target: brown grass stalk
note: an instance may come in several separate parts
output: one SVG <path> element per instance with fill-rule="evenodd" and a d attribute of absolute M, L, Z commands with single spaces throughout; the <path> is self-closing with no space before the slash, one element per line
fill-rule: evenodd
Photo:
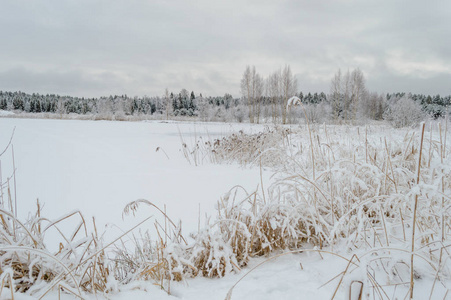
<path fill-rule="evenodd" d="M 418 204 L 418 191 L 415 195 L 414 203 L 413 216 L 412 227 L 411 250 L 410 276 L 410 299 L 413 299 L 414 291 L 414 263 L 415 241 L 415 233 L 416 223 Z M 425 127 L 424 121 L 421 126 L 421 137 L 418 161 L 416 184 L 419 185 L 420 180 L 421 168 L 421 164 L 423 144 L 424 133 Z"/>

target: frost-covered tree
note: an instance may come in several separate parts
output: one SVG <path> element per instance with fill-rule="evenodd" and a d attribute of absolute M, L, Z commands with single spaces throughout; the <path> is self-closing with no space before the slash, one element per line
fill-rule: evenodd
<path fill-rule="evenodd" d="M 208 117 L 209 113 L 208 113 L 210 106 L 207 99 L 203 98 L 201 93 L 201 95 L 194 100 L 198 110 L 198 115 L 201 121 L 208 121 Z"/>
<path fill-rule="evenodd" d="M 320 101 L 322 102 L 315 103 L 303 104 L 303 108 L 305 111 L 305 115 L 304 112 L 300 108 L 296 108 L 296 112 L 299 118 L 304 119 L 307 117 L 309 122 L 312 123 L 320 123 L 327 122 L 329 121 L 329 117 L 331 113 L 331 108 L 329 104 L 325 101 Z"/>
<path fill-rule="evenodd" d="M 392 100 L 388 107 L 388 108 L 384 115 L 384 119 L 390 122 L 396 128 L 416 125 L 423 120 L 424 120 L 425 116 L 424 112 L 422 111 L 421 104 L 413 100 L 407 96 L 403 96 L 402 98 Z"/>
<path fill-rule="evenodd" d="M 359 110 L 362 118 L 375 120 L 379 120 L 383 119 L 383 115 L 385 111 L 387 106 L 385 97 L 375 92 L 369 93 L 367 97 L 363 98 L 359 103 Z"/>
<path fill-rule="evenodd" d="M 7 103 L 6 99 L 1 99 L 0 102 L 0 109 L 2 110 L 6 110 L 7 108 Z"/>
<path fill-rule="evenodd" d="M 16 110 L 24 110 L 24 102 L 20 94 L 19 94 L 15 96 L 12 103 L 13 103 L 13 109 Z"/>
<path fill-rule="evenodd" d="M 165 110 L 166 120 L 168 120 L 170 115 L 173 113 L 173 107 L 171 103 L 171 100 L 168 89 L 166 87 L 164 95 Z"/>
<path fill-rule="evenodd" d="M 225 108 L 226 109 L 227 109 L 231 108 L 234 104 L 234 100 L 232 95 L 227 93 L 226 93 L 223 98 L 224 99 L 223 104 Z"/>
<path fill-rule="evenodd" d="M 256 122 L 256 123 L 260 123 L 261 108 L 263 100 L 264 86 L 264 80 L 259 74 L 255 74 L 254 81 L 254 111 Z"/>
<path fill-rule="evenodd" d="M 96 110 L 97 116 L 98 114 L 100 118 L 111 118 L 112 116 L 113 111 L 112 102 L 112 98 L 102 97 L 97 101 L 97 112 Z"/>
<path fill-rule="evenodd" d="M 242 96 L 247 102 L 249 109 L 249 118 L 251 123 L 255 122 L 254 121 L 254 117 L 252 111 L 252 101 L 253 103 L 252 96 L 253 96 L 252 91 L 252 76 L 251 67 L 247 66 L 243 74 L 241 81 L 241 90 Z M 253 67 L 254 72 L 255 71 L 255 67 Z"/>
<path fill-rule="evenodd" d="M 59 98 L 57 102 L 56 111 L 56 113 L 60 114 L 63 115 L 61 114 L 66 114 L 66 108 L 64 100 L 61 98 Z"/>
<path fill-rule="evenodd" d="M 287 123 L 287 105 L 288 99 L 297 94 L 297 82 L 296 78 L 292 75 L 291 69 L 289 65 L 286 65 L 281 74 L 281 85 L 282 97 L 280 104 L 281 104 L 282 118 L 282 123 L 285 124 Z"/>
<path fill-rule="evenodd" d="M 255 66 L 247 66 L 241 80 L 241 92 L 243 97 L 247 102 L 249 110 L 249 119 L 251 123 L 259 122 L 261 101 L 263 96 L 264 88 L 264 83 L 263 79 L 256 71 Z"/>
<path fill-rule="evenodd" d="M 361 102 L 364 101 L 368 94 L 365 84 L 365 79 L 362 71 L 358 68 L 351 72 L 349 80 L 350 87 L 351 93 L 350 99 L 351 103 L 350 103 L 352 114 L 352 120 L 356 122 L 358 111 L 358 109 Z"/>
<path fill-rule="evenodd" d="M 276 71 L 269 76 L 266 81 L 266 94 L 270 101 L 272 122 L 277 123 L 279 112 L 278 103 L 280 103 L 282 97 L 281 78 L 282 78 L 281 74 L 281 70 L 279 69 L 280 70 Z"/>
<path fill-rule="evenodd" d="M 336 121 L 340 118 L 342 110 L 341 106 L 342 98 L 341 89 L 341 85 L 342 79 L 341 70 L 339 69 L 337 73 L 334 76 L 331 81 L 331 86 L 330 91 L 329 102 L 332 109 L 332 114 L 334 121 Z"/>
<path fill-rule="evenodd" d="M 365 101 L 368 94 L 365 84 L 365 79 L 363 73 L 360 69 L 356 69 L 351 72 L 348 70 L 343 76 L 340 69 L 339 69 L 332 79 L 331 82 L 329 102 L 332 108 L 332 116 L 335 121 L 341 120 L 348 121 L 355 121 L 359 113 L 358 110 L 361 106 L 360 103 Z"/>

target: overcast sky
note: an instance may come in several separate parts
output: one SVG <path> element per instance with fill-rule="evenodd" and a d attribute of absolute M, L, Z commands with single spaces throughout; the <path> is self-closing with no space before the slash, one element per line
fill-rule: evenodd
<path fill-rule="evenodd" d="M 251 1 L 235 0 L 221 1 L 205 0 L 199 1 L 177 0 L 53 0 L 0 0 L 0 90 L 48 93 L 90 97 L 114 94 L 126 94 L 130 96 L 163 95 L 165 88 L 178 93 L 183 88 L 205 95 L 222 95 L 227 92 L 238 98 L 240 80 L 246 65 L 255 65 L 257 71 L 264 77 L 288 63 L 298 79 L 299 89 L 305 92 L 329 92 L 330 79 L 339 68 L 343 71 L 359 67 L 365 74 L 368 90 L 380 92 L 401 91 L 430 94 L 451 95 L 451 1 L 419 0 L 400 1 L 392 0 L 337 1 L 307 0 L 301 1 L 261 0 Z"/>

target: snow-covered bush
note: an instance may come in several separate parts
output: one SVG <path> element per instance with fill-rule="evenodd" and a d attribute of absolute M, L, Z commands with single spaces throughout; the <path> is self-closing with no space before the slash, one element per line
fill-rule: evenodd
<path fill-rule="evenodd" d="M 308 104 L 304 105 L 305 110 L 305 114 L 303 111 L 300 115 L 300 119 L 305 119 L 305 115 L 306 115 L 310 123 L 320 123 L 329 122 L 329 120 L 328 116 L 330 116 L 332 110 L 330 106 L 326 101 L 323 101 L 317 104 Z"/>
<path fill-rule="evenodd" d="M 396 128 L 419 125 L 418 124 L 425 119 L 425 115 L 420 104 L 411 99 L 406 96 L 402 97 L 402 98 L 395 100 L 391 103 L 389 105 L 384 115 L 384 119 L 388 121 Z"/>

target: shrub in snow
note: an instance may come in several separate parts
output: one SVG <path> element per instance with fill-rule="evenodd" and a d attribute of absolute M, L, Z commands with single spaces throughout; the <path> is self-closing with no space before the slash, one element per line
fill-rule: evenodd
<path fill-rule="evenodd" d="M 301 108 L 295 108 L 296 112 L 297 110 L 298 118 L 303 119 L 305 120 L 305 116 L 307 116 L 309 122 L 312 123 L 321 123 L 328 122 L 329 120 L 328 116 L 330 115 L 332 110 L 329 104 L 324 101 L 317 104 L 305 104 L 304 106 L 305 112 L 301 110 L 300 112 Z"/>
<path fill-rule="evenodd" d="M 388 106 L 387 110 L 384 115 L 384 119 L 388 121 L 396 128 L 418 125 L 425 117 L 420 104 L 411 99 L 405 96 L 395 101 Z"/>

